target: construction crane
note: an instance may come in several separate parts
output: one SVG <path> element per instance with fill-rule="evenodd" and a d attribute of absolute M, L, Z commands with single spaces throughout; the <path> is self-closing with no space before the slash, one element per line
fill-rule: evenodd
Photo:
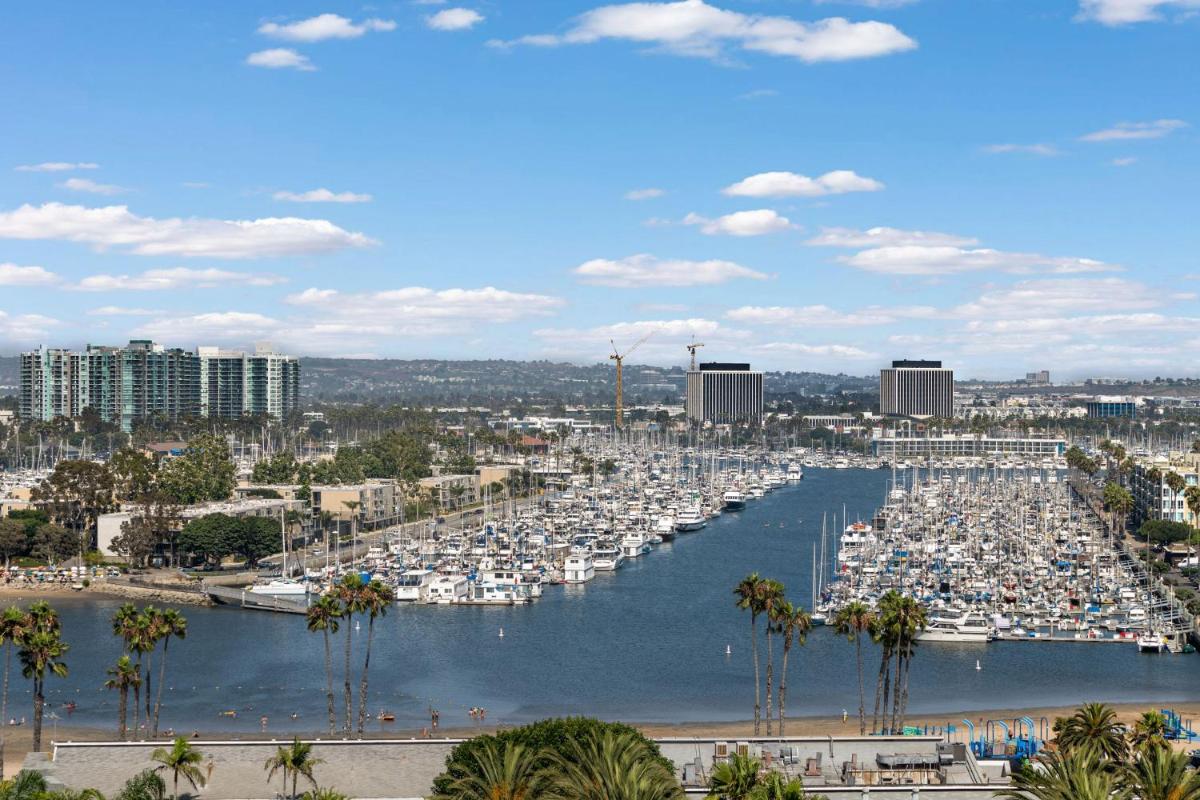
<path fill-rule="evenodd" d="M 610 339 L 610 343 L 613 347 L 613 353 L 608 357 L 616 363 L 616 389 L 615 412 L 615 426 L 618 431 L 623 428 L 623 360 L 650 337 L 651 333 L 648 332 L 623 353 L 619 353 L 614 341 Z"/>
<path fill-rule="evenodd" d="M 691 356 L 690 371 L 695 372 L 697 368 L 696 357 L 696 350 L 701 347 L 705 346 L 704 343 L 698 343 L 693 340 L 692 344 L 686 345 L 686 348 L 689 352 Z"/>

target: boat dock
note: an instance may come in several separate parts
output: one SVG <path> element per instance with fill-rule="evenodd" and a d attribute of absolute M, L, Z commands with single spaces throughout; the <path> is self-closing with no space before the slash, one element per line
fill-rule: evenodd
<path fill-rule="evenodd" d="M 308 605 L 307 600 L 302 598 L 270 595 L 255 593 L 243 588 L 205 585 L 203 591 L 215 604 L 235 606 L 247 609 L 299 614 L 307 613 Z"/>

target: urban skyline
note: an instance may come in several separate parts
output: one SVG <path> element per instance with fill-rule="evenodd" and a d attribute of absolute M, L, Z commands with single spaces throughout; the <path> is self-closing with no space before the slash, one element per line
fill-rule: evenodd
<path fill-rule="evenodd" d="M 137 338 L 234 346 L 268 338 L 295 355 L 549 359 L 591 363 L 651 332 L 639 355 L 647 364 L 679 364 L 693 335 L 718 359 L 751 360 L 762 369 L 871 373 L 898 355 L 934 353 L 961 374 L 996 378 L 1046 368 L 1057 376 L 1182 374 L 1196 361 L 1195 282 L 1189 187 L 1197 171 L 1194 125 L 1197 19 L 1184 1 L 1072 0 L 975 4 L 928 0 L 901 3 L 685 2 L 640 4 L 386 4 L 368 11 L 342 4 L 211 4 L 182 26 L 172 11 L 145 5 L 116 18 L 97 8 L 64 4 L 10 11 L 10 127 L 0 197 L 0 353 L 15 354 L 38 344 Z M 63 56 L 37 70 L 22 69 L 52 40 Z"/>

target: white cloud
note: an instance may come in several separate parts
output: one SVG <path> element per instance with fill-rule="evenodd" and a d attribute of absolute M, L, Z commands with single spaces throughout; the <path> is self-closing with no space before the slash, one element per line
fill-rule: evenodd
<path fill-rule="evenodd" d="M 176 342 L 213 342 L 220 343 L 252 341 L 257 339 L 274 338 L 285 329 L 285 325 L 278 320 L 259 313 L 230 311 L 226 312 L 209 312 L 192 315 L 176 315 L 158 318 L 136 328 L 133 332 L 135 337 Z"/>
<path fill-rule="evenodd" d="M 729 261 L 717 260 L 695 261 L 676 259 L 662 259 L 646 254 L 638 254 L 617 260 L 593 259 L 572 270 L 583 282 L 593 285 L 627 288 L 654 286 L 689 286 L 721 284 L 731 280 L 743 278 L 761 280 L 767 279 L 767 275 Z"/>
<path fill-rule="evenodd" d="M 0 310 L 0 341 L 5 341 L 18 343 L 35 342 L 45 339 L 53 330 L 61 324 L 58 320 L 38 314 L 13 314 Z"/>
<path fill-rule="evenodd" d="M 726 318 L 741 323 L 760 325 L 778 325 L 811 328 L 846 327 L 862 327 L 893 323 L 900 319 L 937 317 L 938 309 L 926 306 L 894 307 L 869 306 L 852 312 L 842 312 L 825 305 L 811 305 L 799 307 L 766 306 L 745 306 L 733 309 L 725 313 Z"/>
<path fill-rule="evenodd" d="M 1029 154 L 1041 156 L 1055 156 L 1060 154 L 1059 150 L 1052 145 L 1043 143 L 1025 144 L 1017 144 L 1008 143 L 988 145 L 983 148 L 984 152 L 995 154 L 1018 153 Z"/>
<path fill-rule="evenodd" d="M 897 229 L 888 227 L 875 227 L 865 230 L 837 227 L 827 227 L 822 229 L 820 234 L 805 243 L 815 246 L 857 248 L 869 248 L 887 246 L 905 246 L 910 245 L 963 247 L 977 244 L 979 240 L 945 233 Z"/>
<path fill-rule="evenodd" d="M 285 298 L 289 304 L 306 307 L 317 307 L 333 318 L 343 318 L 351 322 L 375 317 L 394 318 L 410 324 L 416 322 L 429 323 L 448 320 L 463 321 L 509 322 L 526 318 L 550 315 L 566 303 L 560 298 L 537 294 L 512 292 L 488 286 L 478 289 L 456 289 L 436 290 L 423 287 L 409 287 L 365 293 L 344 293 L 336 290 L 311 288 Z"/>
<path fill-rule="evenodd" d="M 1175 10 L 1187 13 L 1188 9 L 1200 8 L 1200 0 L 1080 0 L 1079 19 L 1096 21 L 1106 25 L 1113 26 L 1158 20 L 1162 18 L 1162 11 Z"/>
<path fill-rule="evenodd" d="M 884 189 L 884 184 L 876 180 L 860 176 L 850 170 L 835 170 L 815 178 L 785 171 L 764 172 L 750 176 L 722 190 L 724 194 L 731 196 L 756 197 L 785 197 L 790 196 L 815 197 L 853 192 L 872 192 Z"/>
<path fill-rule="evenodd" d="M 878 359 L 879 355 L 854 346 L 838 344 L 827 344 L 815 345 L 796 342 L 769 342 L 748 346 L 749 351 L 766 355 L 781 354 L 820 357 L 831 357 L 839 359 L 865 360 Z"/>
<path fill-rule="evenodd" d="M 271 22 L 265 23 L 257 29 L 260 34 L 289 41 L 310 43 L 333 39 L 352 39 L 360 37 L 368 32 L 384 32 L 393 30 L 397 27 L 394 21 L 373 18 L 355 24 L 350 19 L 331 13 L 325 13 L 307 19 L 285 24 Z"/>
<path fill-rule="evenodd" d="M 164 313 L 163 311 L 150 309 L 121 307 L 113 305 L 107 305 L 92 309 L 85 312 L 90 316 L 152 316 Z"/>
<path fill-rule="evenodd" d="M 246 59 L 246 65 L 274 69 L 290 68 L 302 71 L 315 71 L 316 67 L 311 62 L 308 57 L 294 50 L 286 48 L 273 48 L 251 53 Z"/>
<path fill-rule="evenodd" d="M 232 259 L 305 255 L 370 245 L 376 243 L 363 234 L 347 231 L 326 220 L 289 217 L 248 220 L 227 220 L 196 218 L 150 218 L 131 213 L 126 205 L 95 208 L 57 203 L 47 203 L 40 206 L 23 205 L 14 210 L 0 213 L 0 239 L 63 240 L 89 244 L 99 249 L 118 247 L 138 255 L 206 257 Z"/>
<path fill-rule="evenodd" d="M 683 220 L 684 225 L 698 225 L 705 235 L 729 235 L 741 237 L 758 236 L 787 230 L 794 227 L 788 219 L 769 209 L 760 209 L 735 212 L 712 220 L 690 212 Z"/>
<path fill-rule="evenodd" d="M 1135 157 L 1121 157 L 1113 159 L 1110 163 L 1114 166 L 1121 167 L 1131 166 L 1139 160 Z"/>
<path fill-rule="evenodd" d="M 681 345 L 703 337 L 706 345 L 715 347 L 719 342 L 743 341 L 748 337 L 745 332 L 728 329 L 716 321 L 701 318 L 621 322 L 587 328 L 545 328 L 532 331 L 534 336 L 545 341 L 550 352 L 577 355 L 584 354 L 589 358 L 605 358 L 611 350 L 611 341 L 623 349 L 646 337 L 651 337 L 638 349 L 638 359 L 668 356 L 669 360 L 678 360 L 684 351 Z"/>
<path fill-rule="evenodd" d="M 287 191 L 278 191 L 273 194 L 274 199 L 285 201 L 307 203 L 363 203 L 372 201 L 372 195 L 363 193 L 357 193 L 346 191 L 337 193 L 325 188 L 320 188 L 299 193 Z"/>
<path fill-rule="evenodd" d="M 89 162 L 43 162 L 43 163 L 27 165 L 20 165 L 14 168 L 16 171 L 31 172 L 52 172 L 86 170 L 92 170 L 100 168 L 98 164 Z"/>
<path fill-rule="evenodd" d="M 81 178 L 70 178 L 59 184 L 63 188 L 73 191 L 110 196 L 123 193 L 128 191 L 126 188 L 115 185 L 98 183 L 89 179 Z"/>
<path fill-rule="evenodd" d="M 40 286 L 49 285 L 59 282 L 59 277 L 55 274 L 40 266 L 22 266 L 12 263 L 0 263 L 0 286 Z"/>
<path fill-rule="evenodd" d="M 1123 141 L 1134 140 L 1159 139 L 1167 136 L 1177 130 L 1188 127 L 1186 122 L 1176 119 L 1160 119 L 1149 122 L 1121 122 L 1109 128 L 1093 132 L 1080 137 L 1080 141 L 1091 142 Z"/>
<path fill-rule="evenodd" d="M 284 278 L 276 275 L 243 273 L 211 268 L 207 269 L 178 268 L 152 269 L 133 275 L 121 275 L 101 274 L 85 277 L 71 288 L 83 291 L 147 291 L 181 289 L 213 288 L 239 286 L 271 286 L 286 282 Z"/>
<path fill-rule="evenodd" d="M 1115 277 L 1102 278 L 1026 280 L 1006 288 L 988 291 L 972 302 L 956 307 L 952 313 L 958 318 L 975 318 L 980 320 L 1023 319 L 1034 317 L 1064 317 L 1078 313 L 1104 314 L 1117 307 L 1124 311 L 1143 311 L 1161 307 L 1165 295 L 1139 282 Z"/>
<path fill-rule="evenodd" d="M 466 30 L 471 28 L 484 20 L 484 16 L 473 10 L 464 8 L 449 8 L 438 12 L 426 18 L 426 24 L 432 29 L 444 31 L 451 31 Z"/>
<path fill-rule="evenodd" d="M 631 190 L 624 195 L 625 199 L 635 201 L 657 198 L 666 194 L 664 189 L 650 187 Z"/>
<path fill-rule="evenodd" d="M 870 272 L 895 275 L 924 276 L 945 275 L 988 270 L 1015 272 L 1029 272 L 1040 270 L 1056 273 L 1072 273 L 1114 271 L 1120 268 L 1093 259 L 1053 257 L 1036 254 L 1007 252 L 983 248 L 974 249 L 946 246 L 905 245 L 880 247 L 837 258 L 840 262 L 854 268 Z"/>
<path fill-rule="evenodd" d="M 738 100 L 752 100 L 778 96 L 780 92 L 774 89 L 757 89 L 738 95 Z"/>
<path fill-rule="evenodd" d="M 918 44 L 891 24 L 875 21 L 854 22 L 838 17 L 811 22 L 801 22 L 788 17 L 744 14 L 715 7 L 700 0 L 680 0 L 676 2 L 640 2 L 602 6 L 580 14 L 572 28 L 562 35 L 546 34 L 526 36 L 511 42 L 495 41 L 496 46 L 524 44 L 542 47 L 591 43 L 606 39 L 617 39 L 649 45 L 661 51 L 680 55 L 723 59 L 725 47 L 732 46 L 744 50 L 797 59 L 809 63 L 876 57 L 914 49 Z"/>
<path fill-rule="evenodd" d="M 855 5 L 879 9 L 885 9 L 898 8 L 916 3 L 919 0 L 815 0 L 816 4 L 820 5 L 827 4 L 844 4 Z"/>

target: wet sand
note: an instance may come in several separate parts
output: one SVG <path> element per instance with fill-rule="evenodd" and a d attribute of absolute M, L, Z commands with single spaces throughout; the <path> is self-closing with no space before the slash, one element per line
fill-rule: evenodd
<path fill-rule="evenodd" d="M 959 714 L 910 715 L 905 724 L 921 727 L 955 725 L 957 736 L 962 736 L 964 715 L 979 727 L 989 719 L 1012 721 L 1017 717 L 1030 716 L 1036 721 L 1044 716 L 1052 725 L 1054 718 L 1074 713 L 1074 706 L 1017 709 L 1000 709 Z M 648 736 L 655 738 L 688 737 L 733 739 L 753 736 L 753 722 L 683 723 L 632 723 Z M 789 736 L 852 736 L 858 734 L 857 715 L 851 712 L 844 723 L 841 717 L 795 717 L 786 720 L 786 731 Z M 32 731 L 29 726 L 4 728 L 4 768 L 6 777 L 16 773 L 31 746 Z M 1198 721 L 1193 727 L 1200 726 L 1200 702 L 1184 703 L 1118 704 L 1113 706 L 1121 722 L 1132 725 L 1143 712 L 1163 708 L 1173 708 L 1186 720 Z M 43 735 L 43 748 L 49 750 L 51 741 L 106 741 L 115 739 L 114 730 L 58 725 L 56 737 L 52 725 L 46 724 Z M 464 738 L 497 731 L 496 726 L 486 725 L 439 728 L 437 738 Z M 425 732 L 411 729 L 368 730 L 366 739 L 397 739 L 420 738 Z M 250 740 L 279 738 L 282 734 L 275 733 L 235 735 L 200 731 L 199 739 Z M 1179 743 L 1179 749 L 1192 749 L 1200 745 Z"/>

